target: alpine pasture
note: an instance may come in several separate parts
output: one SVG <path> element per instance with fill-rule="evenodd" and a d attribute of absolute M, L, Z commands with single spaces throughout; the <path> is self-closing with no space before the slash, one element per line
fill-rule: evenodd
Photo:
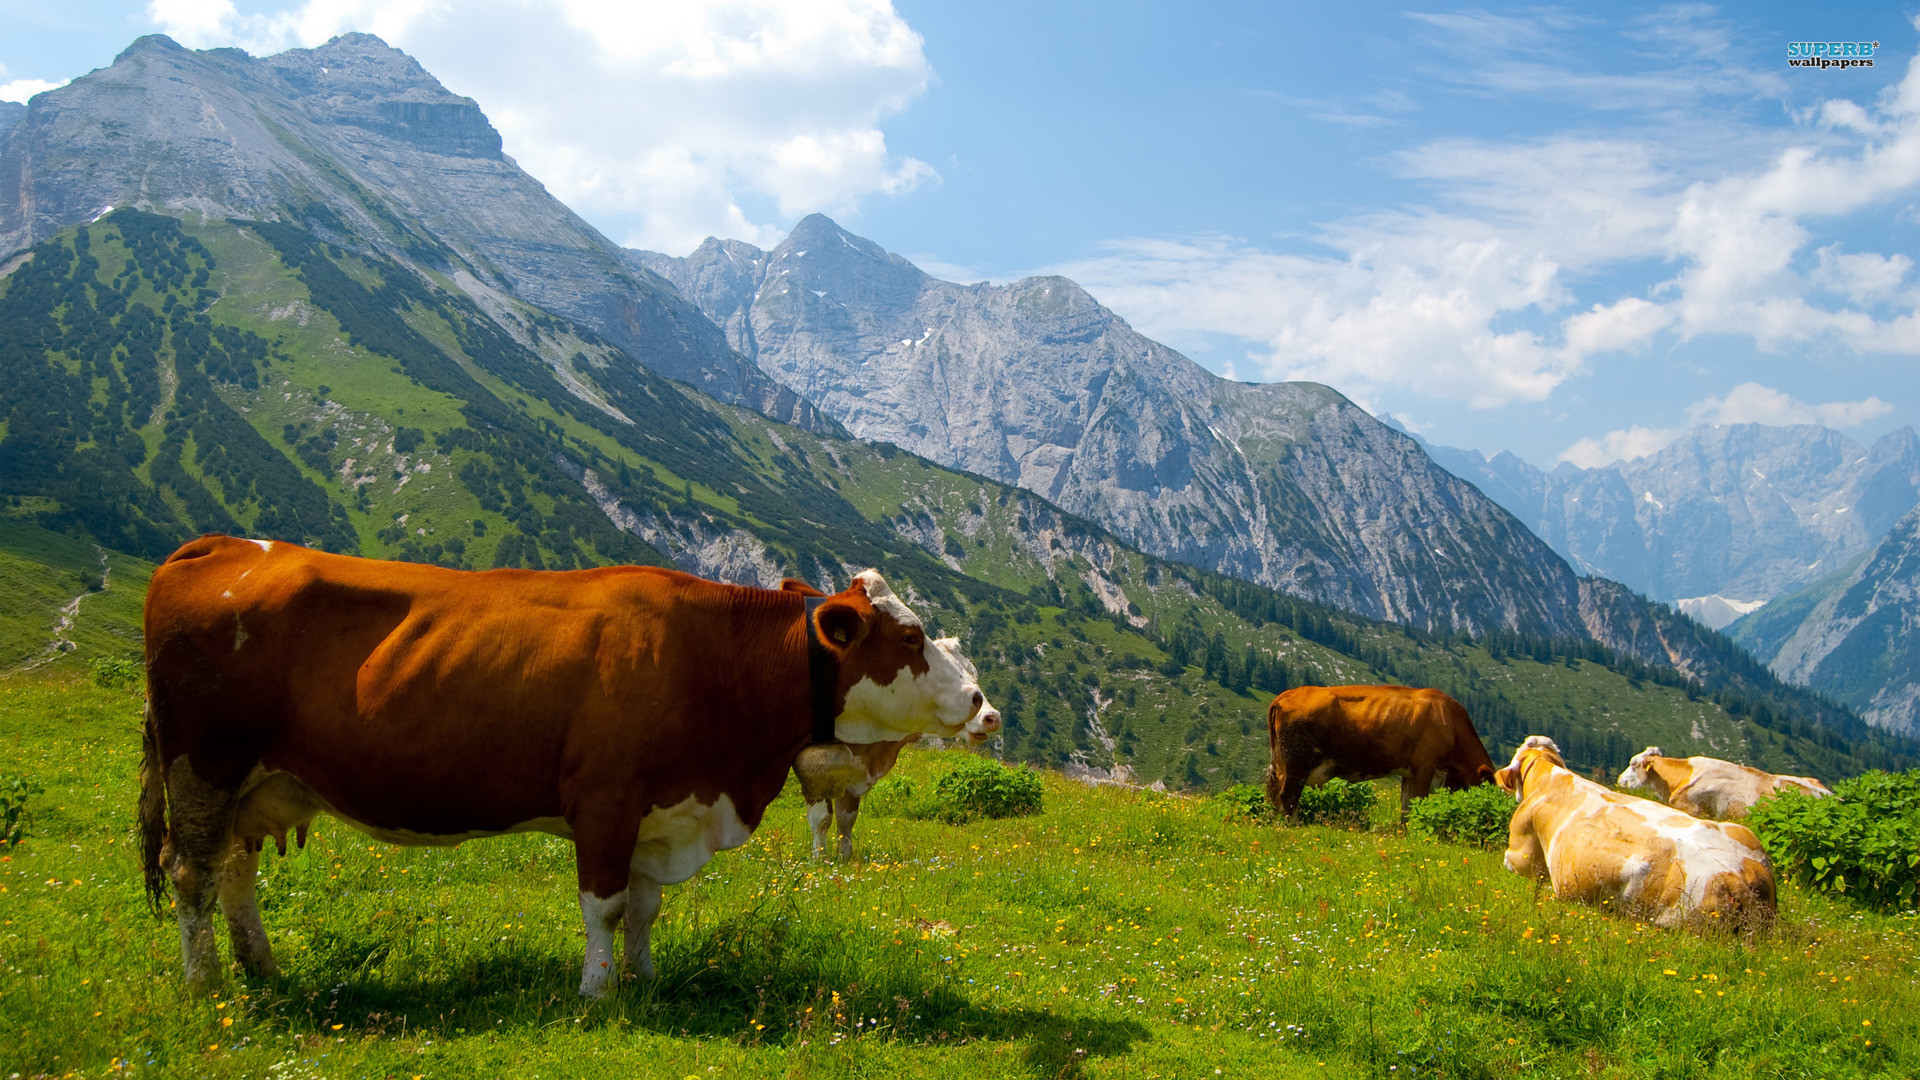
<path fill-rule="evenodd" d="M 852 862 L 813 860 L 797 785 L 790 784 L 752 841 L 668 893 L 654 941 L 661 977 L 588 1004 L 573 992 L 581 934 L 569 843 L 531 836 L 475 841 L 452 850 L 390 848 L 323 818 L 305 849 L 264 859 L 261 904 L 285 975 L 271 984 L 232 978 L 218 997 L 192 1000 L 181 989 L 178 933 L 145 910 L 132 837 L 140 689 L 61 665 L 0 680 L 0 771 L 34 784 L 25 839 L 0 860 L 0 1077 L 702 1077 L 1711 1076 L 1900 1077 L 1920 1071 L 1915 912 L 1879 915 L 1783 881 L 1779 925 L 1754 942 L 1660 930 L 1565 904 L 1503 869 L 1500 852 L 1412 837 L 1392 825 L 1392 792 L 1378 802 L 1370 829 L 1275 825 L 1234 813 L 1231 801 L 1086 785 L 1045 772 L 1043 813 L 953 826 L 923 813 L 930 793 L 969 751 L 911 749 L 865 804 Z"/>

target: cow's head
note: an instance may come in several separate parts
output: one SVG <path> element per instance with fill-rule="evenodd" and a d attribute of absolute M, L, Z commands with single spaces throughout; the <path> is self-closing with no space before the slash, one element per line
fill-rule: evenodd
<path fill-rule="evenodd" d="M 1649 771 L 1652 759 L 1665 756 L 1658 746 L 1650 746 L 1632 758 L 1628 766 L 1618 777 L 1618 786 L 1625 788 L 1642 788 L 1652 786 Z"/>
<path fill-rule="evenodd" d="M 985 739 L 1000 728 L 1000 715 L 986 704 L 973 664 L 961 654 L 957 638 L 930 639 L 920 619 L 896 596 L 877 571 L 867 570 L 856 576 L 849 588 L 820 604 L 813 613 L 817 638 L 835 658 L 844 705 L 835 719 L 835 737 L 847 743 L 871 743 L 898 740 L 914 733 Z M 782 584 L 793 591 L 812 591 L 789 584 Z"/>
<path fill-rule="evenodd" d="M 1495 773 L 1495 780 L 1502 789 L 1519 800 L 1523 797 L 1522 785 L 1526 769 L 1531 765 L 1538 763 L 1564 767 L 1564 761 L 1556 744 L 1549 737 L 1530 734 L 1516 751 L 1511 763 Z"/>

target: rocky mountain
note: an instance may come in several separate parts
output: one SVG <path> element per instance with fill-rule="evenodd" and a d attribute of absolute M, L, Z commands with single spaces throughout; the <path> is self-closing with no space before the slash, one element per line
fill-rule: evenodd
<path fill-rule="evenodd" d="M 26 105 L 14 102 L 0 101 L 0 139 L 4 139 L 6 135 L 26 113 Z"/>
<path fill-rule="evenodd" d="M 1900 519 L 1881 541 L 1842 570 L 1770 604 L 1730 627 L 1731 634 L 1787 681 L 1812 688 L 1858 710 L 1868 722 L 1904 734 L 1920 734 L 1920 507 Z"/>
<path fill-rule="evenodd" d="M 1067 278 L 1038 277 L 1003 286 L 946 283 L 814 214 L 771 251 L 711 238 L 686 259 L 642 252 L 641 261 L 675 284 L 723 328 L 732 346 L 861 438 L 891 442 L 930 459 L 1025 488 L 1112 529 L 1145 550 L 1368 615 L 1420 627 L 1481 632 L 1503 628 L 1566 636 L 1583 635 L 1578 581 L 1562 560 L 1491 500 L 1435 465 L 1412 439 L 1382 424 L 1328 387 L 1306 383 L 1251 385 L 1224 380 L 1137 332 Z"/>
<path fill-rule="evenodd" d="M 139 567 L 208 529 L 290 539 L 335 549 L 463 567 L 664 563 L 725 580 L 770 584 L 789 574 L 830 586 L 875 565 L 942 631 L 961 635 L 1008 720 L 1003 756 L 1197 788 L 1257 779 L 1267 760 L 1262 711 L 1271 693 L 1299 682 L 1399 680 L 1447 687 L 1470 703 L 1483 734 L 1500 746 L 1546 730 L 1585 768 L 1608 768 L 1647 741 L 1744 756 L 1779 769 L 1834 775 L 1907 760 L 1914 747 L 1852 730 L 1859 722 L 1773 679 L 1718 667 L 1694 679 L 1596 647 L 1509 633 L 1479 644 L 1437 639 L 1151 556 L 1031 493 L 880 445 L 798 428 L 720 402 L 629 362 L 591 332 L 536 309 L 521 314 L 580 358 L 557 369 L 468 297 L 405 265 L 287 224 L 176 218 L 127 208 L 61 232 L 0 269 L 0 674 L 130 652 L 137 638 Z"/>
<path fill-rule="evenodd" d="M 510 317 L 508 295 L 584 326 L 651 368 L 720 398 L 806 425 L 817 421 L 811 407 L 735 353 L 718 330 L 670 286 L 564 206 L 502 152 L 501 138 L 471 99 L 451 94 L 409 56 L 366 34 L 347 34 L 318 47 L 256 59 L 237 49 L 185 50 L 164 36 L 142 37 L 105 68 L 35 97 L 25 109 L 0 110 L 0 259 L 113 206 L 133 206 L 209 217 L 287 221 L 337 242 L 358 245 L 446 278 L 485 308 Z"/>
<path fill-rule="evenodd" d="M 1586 470 L 1564 463 L 1548 473 L 1506 452 L 1489 459 L 1476 452 L 1430 446 L 1434 459 L 1509 509 L 1583 573 L 1606 577 L 1688 610 L 1711 625 L 1724 626 L 1761 603 L 1829 575 L 1872 546 L 1920 500 L 1920 437 L 1905 427 L 1866 447 L 1838 432 L 1812 425 L 1782 427 L 1742 424 L 1699 427 L 1654 455 Z"/>

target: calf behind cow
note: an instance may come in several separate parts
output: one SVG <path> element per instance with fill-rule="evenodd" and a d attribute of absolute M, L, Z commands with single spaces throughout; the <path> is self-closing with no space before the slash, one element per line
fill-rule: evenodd
<path fill-rule="evenodd" d="M 929 640 L 920 621 L 872 570 L 832 597 L 723 585 L 658 568 L 468 572 L 326 554 L 283 543 L 210 536 L 186 544 L 153 574 L 145 609 L 148 692 L 139 811 L 148 890 L 158 906 L 169 883 L 175 892 L 188 983 L 204 990 L 220 979 L 211 909 L 223 908 L 237 961 L 252 974 L 276 970 L 255 897 L 255 866 L 266 837 L 281 845 L 325 811 L 388 843 L 450 845 L 475 837 L 536 830 L 573 839 L 587 944 L 580 992 L 599 996 L 618 973 L 614 933 L 624 923 L 626 964 L 645 979 L 654 975 L 648 940 L 664 886 L 686 880 L 715 854 L 747 841 L 798 754 L 812 742 L 892 742 L 919 733 L 957 737 L 986 705 L 973 668 L 952 639 Z"/>
<path fill-rule="evenodd" d="M 1303 789 L 1336 777 L 1350 782 L 1398 775 L 1401 779 L 1401 817 L 1404 821 L 1412 799 L 1429 795 L 1434 777 L 1444 772 L 1449 789 L 1458 790 L 1493 781 L 1494 767 L 1463 705 L 1440 690 L 1397 686 L 1302 686 L 1277 695 L 1269 707 L 1270 765 L 1266 778 L 1268 799 L 1289 818 L 1295 815 Z"/>
<path fill-rule="evenodd" d="M 1778 775 L 1723 760 L 1699 756 L 1684 758 L 1665 757 L 1659 747 L 1651 746 L 1633 758 L 1617 780 L 1621 787 L 1651 789 L 1664 803 L 1697 817 L 1725 820 L 1741 820 L 1760 799 L 1779 791 L 1797 789 L 1819 798 L 1833 795 L 1831 790 L 1814 778 Z"/>
<path fill-rule="evenodd" d="M 1568 770 L 1555 744 L 1544 736 L 1529 736 L 1496 780 L 1520 802 L 1511 822 L 1505 865 L 1516 873 L 1550 880 L 1556 898 L 1611 907 L 1659 926 L 1716 925 L 1752 932 L 1770 924 L 1776 911 L 1775 882 L 1766 854 L 1753 833 L 1742 825 L 1701 820 L 1661 804 L 1609 790 Z"/>

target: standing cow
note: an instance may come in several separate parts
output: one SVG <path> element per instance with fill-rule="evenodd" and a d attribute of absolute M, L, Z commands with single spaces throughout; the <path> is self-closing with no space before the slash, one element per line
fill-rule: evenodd
<path fill-rule="evenodd" d="M 1271 764 L 1266 777 L 1267 797 L 1288 819 L 1295 816 L 1303 788 L 1322 785 L 1331 777 L 1357 782 L 1395 775 L 1401 778 L 1401 820 L 1405 819 L 1412 799 L 1430 794 L 1436 774 L 1444 773 L 1447 787 L 1456 791 L 1493 781 L 1494 767 L 1463 705 L 1439 690 L 1407 687 L 1354 685 L 1330 687 L 1302 686 L 1277 695 L 1268 709 Z"/>
<path fill-rule="evenodd" d="M 535 830 L 573 839 L 587 944 L 580 993 L 598 997 L 618 973 L 614 931 L 624 922 L 626 964 L 643 979 L 654 975 L 648 940 L 664 886 L 686 880 L 714 855 L 747 841 L 799 752 L 814 742 L 890 742 L 917 733 L 958 736 L 985 706 L 974 669 L 951 639 L 934 640 L 874 570 L 830 598 L 718 584 L 673 571 L 635 566 L 561 572 L 496 570 L 478 573 L 325 554 L 282 542 L 210 536 L 186 544 L 154 572 L 144 608 L 148 694 L 139 803 L 147 887 L 157 907 L 173 885 L 189 986 L 206 990 L 221 976 L 212 907 L 223 908 L 237 961 L 255 976 L 276 971 L 255 898 L 256 860 L 267 836 L 281 845 L 325 811 L 388 843 L 450 845 L 469 838 Z"/>
<path fill-rule="evenodd" d="M 1520 803 L 1512 819 L 1505 865 L 1517 874 L 1550 880 L 1556 898 L 1610 907 L 1658 926 L 1718 926 L 1754 932 L 1770 924 L 1776 911 L 1776 885 L 1766 853 L 1752 832 L 1740 824 L 1705 821 L 1649 800 L 1614 792 L 1567 769 L 1555 743 L 1545 736 L 1529 736 L 1496 779 Z"/>
<path fill-rule="evenodd" d="M 838 857 L 844 860 L 852 856 L 851 836 L 864 798 L 892 769 L 905 746 L 920 741 L 918 733 L 903 740 L 882 743 L 860 744 L 835 743 L 808 747 L 797 758 L 792 769 L 801 786 L 815 857 L 824 857 L 834 824 L 839 830 Z M 988 703 L 965 730 L 970 743 L 986 742 L 1001 727 L 1002 716 Z"/>
<path fill-rule="evenodd" d="M 1664 756 L 1660 748 L 1651 746 L 1632 758 L 1617 780 L 1620 787 L 1650 789 L 1665 803 L 1693 816 L 1723 820 L 1741 820 L 1758 800 L 1781 790 L 1799 789 L 1815 797 L 1829 797 L 1834 793 L 1817 779 L 1771 774 L 1755 768 L 1708 757 L 1673 758 Z"/>

